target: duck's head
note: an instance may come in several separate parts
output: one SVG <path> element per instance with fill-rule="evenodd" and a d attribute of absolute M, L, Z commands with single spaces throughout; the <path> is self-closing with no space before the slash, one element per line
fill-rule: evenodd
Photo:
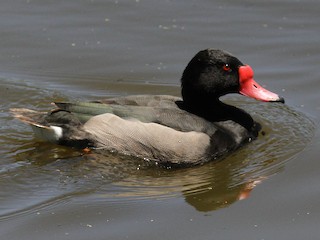
<path fill-rule="evenodd" d="M 208 103 L 212 100 L 216 100 L 223 95 L 230 93 L 238 93 L 261 101 L 270 102 L 280 102 L 284 103 L 284 99 L 278 95 L 267 90 L 258 84 L 253 78 L 254 74 L 252 68 L 248 65 L 243 64 L 241 61 L 229 53 L 221 50 L 213 49 L 205 49 L 196 54 L 188 64 L 182 75 L 182 96 L 185 103 L 190 106 L 199 104 Z"/>

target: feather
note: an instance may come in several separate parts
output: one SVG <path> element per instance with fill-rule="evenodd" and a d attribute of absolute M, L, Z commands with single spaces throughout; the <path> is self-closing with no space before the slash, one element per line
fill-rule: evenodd
<path fill-rule="evenodd" d="M 48 113 L 31 110 L 23 108 L 12 108 L 10 110 L 14 117 L 31 126 L 34 133 L 37 138 L 46 141 L 57 143 L 62 136 L 62 128 L 55 126 L 47 126 L 43 124 L 44 118 L 47 114 Z"/>

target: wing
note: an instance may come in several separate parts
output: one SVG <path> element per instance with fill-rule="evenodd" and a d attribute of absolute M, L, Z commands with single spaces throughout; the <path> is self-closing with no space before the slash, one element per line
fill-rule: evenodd
<path fill-rule="evenodd" d="M 125 119 L 136 119 L 145 123 L 157 123 L 180 131 L 187 132 L 191 131 L 202 132 L 212 135 L 216 131 L 217 127 L 213 123 L 209 122 L 204 119 L 179 108 L 176 102 L 181 100 L 180 98 L 164 95 L 153 96 L 149 95 L 140 95 L 134 96 L 107 99 L 97 102 L 78 102 L 74 103 L 58 102 L 55 103 L 60 109 L 74 113 L 83 124 L 93 117 L 101 114 L 110 113 Z"/>

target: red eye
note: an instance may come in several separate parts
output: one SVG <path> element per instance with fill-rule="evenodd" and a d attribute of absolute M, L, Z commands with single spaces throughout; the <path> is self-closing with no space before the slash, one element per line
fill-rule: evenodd
<path fill-rule="evenodd" d="M 227 72 L 231 72 L 231 66 L 230 68 L 229 64 L 224 64 L 223 66 L 223 70 Z"/>

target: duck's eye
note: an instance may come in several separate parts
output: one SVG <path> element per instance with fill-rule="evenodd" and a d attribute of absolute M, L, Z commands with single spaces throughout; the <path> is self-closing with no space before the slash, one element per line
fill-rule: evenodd
<path fill-rule="evenodd" d="M 227 63 L 223 65 L 223 70 L 227 72 L 231 72 L 232 70 L 229 64 L 228 65 Z"/>

